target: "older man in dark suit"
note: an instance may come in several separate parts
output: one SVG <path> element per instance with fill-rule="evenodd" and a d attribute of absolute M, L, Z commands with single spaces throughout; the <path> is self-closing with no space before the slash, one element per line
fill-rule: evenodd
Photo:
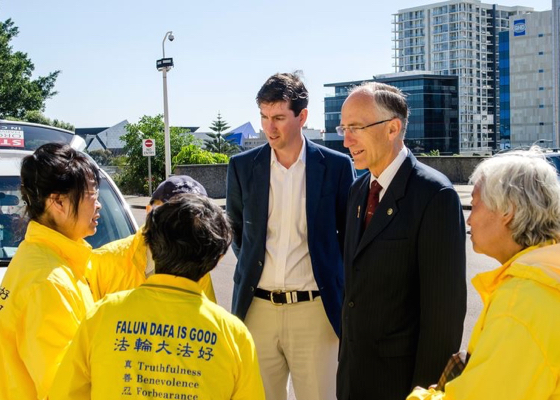
<path fill-rule="evenodd" d="M 379 83 L 367 83 L 353 89 L 342 108 L 341 125 L 336 129 L 344 138 L 344 146 L 349 149 L 357 169 L 369 169 L 351 187 L 348 204 L 344 259 L 345 269 L 345 296 L 343 304 L 341 349 L 337 379 L 338 400 L 361 399 L 403 400 L 414 386 L 436 382 L 448 359 L 460 347 L 466 306 L 465 255 L 465 226 L 459 198 L 449 180 L 438 172 L 418 162 L 403 143 L 408 119 L 408 109 L 405 97 L 398 88 Z"/>
<path fill-rule="evenodd" d="M 335 398 L 335 381 L 339 342 L 343 279 L 342 251 L 348 190 L 355 176 L 350 157 L 312 143 L 301 134 L 307 117 L 308 92 L 297 74 L 276 74 L 268 79 L 257 95 L 263 128 L 268 144 L 235 156 L 230 160 L 227 182 L 227 212 L 232 222 L 234 233 L 233 248 L 238 260 L 235 271 L 232 312 L 244 320 L 255 341 L 267 400 L 285 400 L 287 396 L 287 379 L 290 372 L 297 398 L 307 400 L 329 400 Z"/>

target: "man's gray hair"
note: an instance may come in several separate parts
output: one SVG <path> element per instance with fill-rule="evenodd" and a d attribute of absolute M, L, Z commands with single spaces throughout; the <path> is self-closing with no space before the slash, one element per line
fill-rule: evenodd
<path fill-rule="evenodd" d="M 406 95 L 398 88 L 390 85 L 378 82 L 365 82 L 360 85 L 354 87 L 350 90 L 349 95 L 356 93 L 365 93 L 371 95 L 373 98 L 376 106 L 376 110 L 382 119 L 387 119 L 395 117 L 400 118 L 402 125 L 400 135 L 400 139 L 404 139 L 408 123 L 409 111 L 406 99 Z"/>
<path fill-rule="evenodd" d="M 560 238 L 560 187 L 555 168 L 547 161 L 539 147 L 535 146 L 529 150 L 521 151 L 514 151 L 492 157 L 479 164 L 470 178 L 470 184 L 479 185 L 482 202 L 491 210 L 506 214 L 513 212 L 514 216 L 509 226 L 512 232 L 512 239 L 524 248 L 542 243 L 548 240 Z"/>

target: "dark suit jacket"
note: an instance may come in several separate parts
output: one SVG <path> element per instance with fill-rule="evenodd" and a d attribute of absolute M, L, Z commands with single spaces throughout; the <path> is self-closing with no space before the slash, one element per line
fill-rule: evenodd
<path fill-rule="evenodd" d="M 370 178 L 369 172 L 358 179 L 351 187 L 348 204 L 344 262 L 345 268 L 345 294 L 342 316 L 342 333 L 337 380 L 337 395 L 339 400 L 360 400 L 364 399 L 403 400 L 415 385 L 427 387 L 437 381 L 448 359 L 460 346 L 466 309 L 465 250 L 465 226 L 460 201 L 449 180 L 442 174 L 422 164 L 410 152 L 383 196 L 367 229 L 362 229 Z"/>
<path fill-rule="evenodd" d="M 336 333 L 340 336 L 340 325 L 343 282 L 342 249 L 343 245 L 347 199 L 349 188 L 354 179 L 355 174 L 350 158 L 340 153 L 306 140 L 306 203 L 308 243 L 314 277 L 319 288 L 326 313 Z M 270 167 L 271 147 L 268 144 L 232 157 L 228 167 L 227 184 L 226 209 L 234 231 L 233 249 L 238 259 L 234 275 L 234 285 L 232 307 L 232 312 L 243 320 L 246 315 L 262 273 L 265 255 L 270 177 Z"/>

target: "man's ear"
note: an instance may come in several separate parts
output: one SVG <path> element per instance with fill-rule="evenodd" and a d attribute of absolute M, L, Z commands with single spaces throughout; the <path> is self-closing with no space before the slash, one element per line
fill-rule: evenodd
<path fill-rule="evenodd" d="M 394 119 L 388 122 L 389 128 L 389 134 L 391 139 L 394 139 L 399 137 L 402 127 L 402 121 L 398 118 L 394 118 Z"/>
<path fill-rule="evenodd" d="M 309 109 L 306 108 L 302 109 L 298 117 L 300 118 L 300 128 L 304 126 L 306 122 L 308 115 L 308 110 Z"/>

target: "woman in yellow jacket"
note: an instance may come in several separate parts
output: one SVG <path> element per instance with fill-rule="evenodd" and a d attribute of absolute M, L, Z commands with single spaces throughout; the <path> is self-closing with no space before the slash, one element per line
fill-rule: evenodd
<path fill-rule="evenodd" d="M 416 388 L 407 399 L 450 399 L 473 400 L 560 399 L 560 245 L 556 243 L 560 237 L 560 188 L 555 171 L 536 150 L 508 153 L 488 159 L 479 165 L 470 180 L 474 183 L 471 215 L 467 221 L 471 228 L 471 239 L 475 251 L 490 256 L 501 262 L 502 266 L 495 270 L 477 275 L 472 281 L 483 300 L 484 308 L 474 329 L 468 348 L 470 356 L 462 373 L 444 386 L 444 390 Z"/>
<path fill-rule="evenodd" d="M 42 146 L 23 160 L 21 169 L 22 193 L 30 220 L 25 237 L 12 261 L 0 286 L 0 400 L 45 399 L 60 361 L 80 322 L 96 301 L 108 293 L 136 287 L 145 281 L 146 249 L 141 232 L 93 251 L 84 238 L 95 233 L 101 205 L 98 201 L 99 176 L 96 166 L 84 156 L 67 145 L 52 144 Z"/>

